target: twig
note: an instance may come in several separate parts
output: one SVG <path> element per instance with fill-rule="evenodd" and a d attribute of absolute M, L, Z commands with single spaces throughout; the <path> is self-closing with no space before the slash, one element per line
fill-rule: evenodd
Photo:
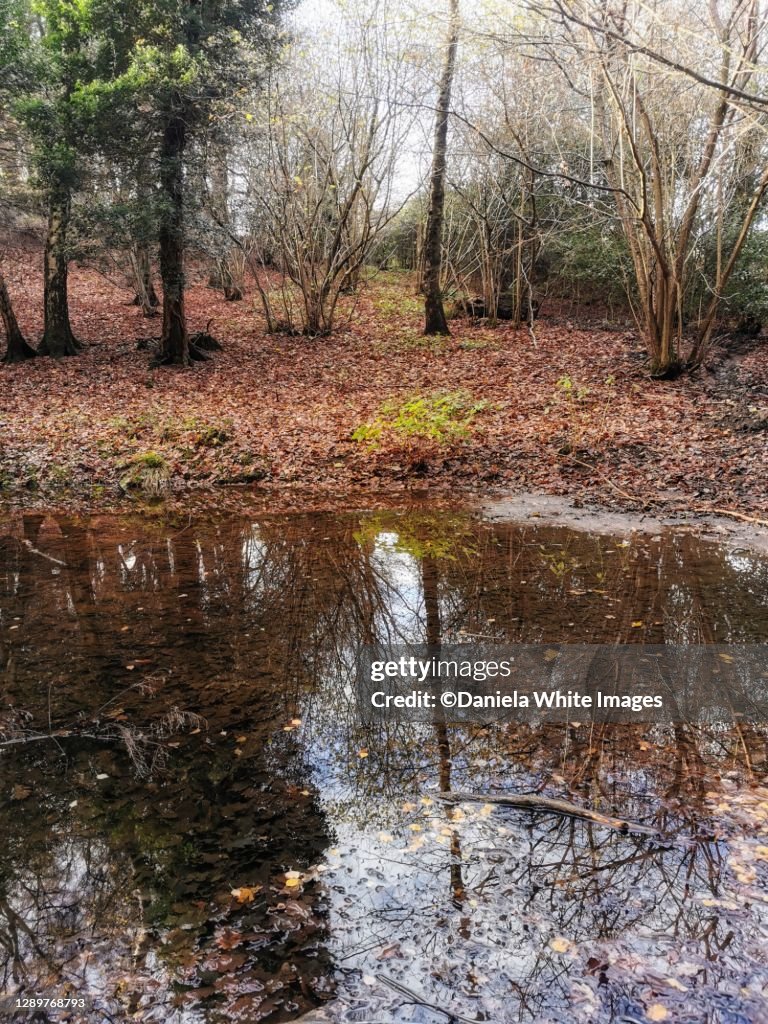
<path fill-rule="evenodd" d="M 415 992 L 403 984 L 387 977 L 382 974 L 377 974 L 376 978 L 383 983 L 390 987 L 416 1004 L 427 1008 L 435 1012 L 442 1014 L 451 1020 L 456 1020 L 464 1022 L 467 1024 L 477 1024 L 476 1019 L 466 1017 L 428 1001 L 421 997 Z"/>
<path fill-rule="evenodd" d="M 754 517 L 732 510 L 721 508 L 708 508 L 697 506 L 689 510 L 695 512 L 729 516 L 745 522 L 768 527 L 768 520 Z"/>
<path fill-rule="evenodd" d="M 112 735 L 105 734 L 101 735 L 90 733 L 68 731 L 56 733 L 33 733 L 8 739 L 0 740 L 0 749 L 10 746 L 48 740 L 57 741 L 64 738 L 82 738 L 100 741 L 113 741 L 116 737 Z"/>
<path fill-rule="evenodd" d="M 488 795 L 458 792 L 454 793 L 435 794 L 436 798 L 442 801 L 453 803 L 468 802 L 476 802 L 516 807 L 532 811 L 542 811 L 585 820 L 617 830 L 625 832 L 635 832 L 647 835 L 658 836 L 658 831 L 651 827 L 627 820 L 605 815 L 599 812 L 584 808 L 563 799 L 551 798 L 534 794 L 510 794 Z"/>

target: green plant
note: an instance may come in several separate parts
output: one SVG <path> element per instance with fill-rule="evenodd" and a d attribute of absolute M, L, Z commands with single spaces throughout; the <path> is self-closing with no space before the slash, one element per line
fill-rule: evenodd
<path fill-rule="evenodd" d="M 123 467 L 126 471 L 120 479 L 120 486 L 125 490 L 139 490 L 152 495 L 157 495 L 168 489 L 170 478 L 170 470 L 166 461 L 162 456 L 153 451 L 133 455 Z"/>
<path fill-rule="evenodd" d="M 358 427 L 352 434 L 352 440 L 367 443 L 370 448 L 376 448 L 388 436 L 400 440 L 429 440 L 441 445 L 468 436 L 475 416 L 487 406 L 486 401 L 475 401 L 466 390 L 459 390 L 452 392 L 440 392 L 424 396 L 414 395 L 402 402 L 390 401 L 383 403 L 375 419 Z"/>

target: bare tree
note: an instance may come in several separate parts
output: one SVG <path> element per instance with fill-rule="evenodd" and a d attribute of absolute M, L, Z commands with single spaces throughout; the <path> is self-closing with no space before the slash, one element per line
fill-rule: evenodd
<path fill-rule="evenodd" d="M 436 107 L 430 188 L 430 199 L 423 248 L 424 269 L 423 274 L 423 289 L 425 297 L 425 335 L 446 335 L 450 334 L 444 310 L 441 284 L 442 262 L 442 235 L 444 215 L 448 125 L 451 100 L 451 93 L 455 69 L 459 35 L 459 9 L 458 0 L 450 0 L 448 36 Z"/>
<path fill-rule="evenodd" d="M 684 365 L 697 365 L 706 354 L 723 294 L 768 189 L 768 167 L 765 149 L 766 114 L 739 106 L 734 95 L 749 89 L 760 79 L 757 62 L 765 41 L 766 22 L 758 0 L 730 0 L 725 11 L 711 4 L 707 21 L 682 6 L 666 12 L 664 21 L 643 4 L 630 4 L 614 10 L 598 0 L 584 0 L 566 5 L 557 1 L 548 11 L 563 27 L 563 36 L 546 47 L 580 93 L 589 97 L 602 173 L 615 198 L 616 209 L 632 260 L 640 320 L 654 373 L 664 376 Z M 696 248 L 734 213 L 738 218 L 732 233 L 718 232 L 719 253 L 715 273 L 708 282 L 709 298 L 688 351 L 684 351 L 685 303 Z M 730 202 L 748 179 L 748 201 L 737 211 Z M 689 67 L 711 69 L 705 85 L 684 70 Z M 685 31 L 670 32 L 669 17 L 673 22 Z M 574 58 L 580 61 L 580 74 L 574 70 Z"/>
<path fill-rule="evenodd" d="M 270 265 L 280 274 L 275 286 L 260 289 L 268 322 L 312 336 L 327 334 L 333 327 L 341 297 L 356 291 L 363 266 L 377 237 L 397 213 L 407 197 L 394 196 L 396 166 L 415 114 L 398 103 L 409 86 L 410 66 L 395 56 L 401 47 L 400 26 L 380 3 L 353 9 L 341 31 L 333 37 L 299 38 L 289 52 L 286 64 L 272 80 L 265 103 L 253 125 L 247 159 L 246 197 L 250 207 L 251 265 L 263 282 Z"/>

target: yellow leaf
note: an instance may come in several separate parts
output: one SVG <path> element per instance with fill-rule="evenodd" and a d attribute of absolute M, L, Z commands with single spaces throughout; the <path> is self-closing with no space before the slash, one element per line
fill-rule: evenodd
<path fill-rule="evenodd" d="M 240 887 L 231 890 L 231 895 L 240 903 L 248 903 L 252 901 L 261 888 L 261 886 L 256 886 L 254 887 Z"/>
<path fill-rule="evenodd" d="M 391 834 L 381 831 L 378 836 L 380 842 L 384 843 L 388 843 L 393 841 L 393 837 Z"/>
<path fill-rule="evenodd" d="M 548 662 L 552 661 L 558 657 L 558 651 L 552 649 L 548 649 L 544 655 L 544 660 Z"/>
<path fill-rule="evenodd" d="M 481 808 L 479 812 L 480 816 L 487 817 L 491 815 L 494 809 L 493 805 L 486 803 Z"/>
<path fill-rule="evenodd" d="M 552 950 L 558 953 L 565 953 L 570 949 L 571 945 L 570 941 L 566 938 L 558 936 L 550 940 L 549 945 Z"/>
<path fill-rule="evenodd" d="M 361 748 L 358 752 L 358 757 L 363 760 L 369 756 L 369 752 L 367 748 Z"/>
<path fill-rule="evenodd" d="M 642 620 L 632 621 L 632 628 L 641 628 L 644 626 L 644 622 Z"/>
<path fill-rule="evenodd" d="M 665 983 L 669 986 L 679 991 L 683 992 L 687 992 L 689 989 L 678 980 L 674 978 L 665 978 Z"/>
<path fill-rule="evenodd" d="M 663 1004 L 655 1003 L 649 1006 L 646 1012 L 646 1015 L 649 1020 L 657 1022 L 666 1020 L 669 1016 L 669 1011 Z"/>
<path fill-rule="evenodd" d="M 300 872 L 294 870 L 285 872 L 285 886 L 288 888 L 298 887 L 301 883 L 301 879 L 302 877 Z"/>

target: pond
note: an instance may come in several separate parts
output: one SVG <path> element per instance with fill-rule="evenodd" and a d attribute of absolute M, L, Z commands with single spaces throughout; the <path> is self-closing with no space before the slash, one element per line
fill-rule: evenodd
<path fill-rule="evenodd" d="M 323 514 L 76 518 L 17 513 L 0 530 L 0 630 L 3 692 L 0 708 L 0 967 L 8 1019 L 31 1019 L 14 1001 L 27 996 L 86 998 L 84 1008 L 46 1010 L 49 1020 L 200 1022 L 522 1022 L 619 1021 L 752 1022 L 768 1020 L 768 732 L 759 724 L 706 730 L 680 725 L 363 723 L 354 696 L 355 655 L 361 642 L 422 642 L 430 630 L 446 642 L 479 638 L 507 643 L 765 643 L 768 639 L 768 560 L 680 529 L 612 536 L 536 524 L 491 522 L 472 511 L 411 509 Z M 660 835 L 637 834 L 551 813 L 440 799 L 451 790 L 480 794 L 541 793 L 652 826 Z"/>

